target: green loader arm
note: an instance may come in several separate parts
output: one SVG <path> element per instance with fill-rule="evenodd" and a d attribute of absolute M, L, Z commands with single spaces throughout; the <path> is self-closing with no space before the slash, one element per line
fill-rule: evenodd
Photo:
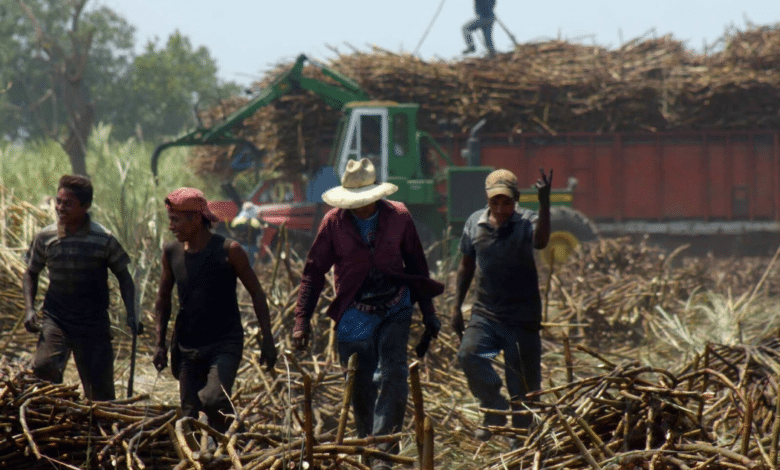
<path fill-rule="evenodd" d="M 331 107 L 340 111 L 346 103 L 353 101 L 363 101 L 368 99 L 368 94 L 353 80 L 317 61 L 308 58 L 301 53 L 291 68 L 279 76 L 253 99 L 227 117 L 217 125 L 210 128 L 201 127 L 174 140 L 157 146 L 153 153 L 151 160 L 152 172 L 156 181 L 158 164 L 161 153 L 167 148 L 179 146 L 247 144 L 254 147 L 252 143 L 235 135 L 232 130 L 261 108 L 286 95 L 298 90 L 309 90 L 316 94 Z M 335 85 L 303 76 L 304 65 L 307 61 L 318 67 L 324 75 L 336 81 L 339 85 Z"/>

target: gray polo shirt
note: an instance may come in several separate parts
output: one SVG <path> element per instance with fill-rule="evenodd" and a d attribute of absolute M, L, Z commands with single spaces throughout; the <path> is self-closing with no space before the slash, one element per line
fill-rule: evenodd
<path fill-rule="evenodd" d="M 518 207 L 512 217 L 498 228 L 494 227 L 488 220 L 489 213 L 487 208 L 476 211 L 467 220 L 460 242 L 460 252 L 476 259 L 476 299 L 472 309 L 472 314 L 476 314 L 511 325 L 538 328 L 541 321 L 541 299 L 539 290 L 537 269 L 534 261 L 533 234 L 537 216 L 535 212 Z"/>

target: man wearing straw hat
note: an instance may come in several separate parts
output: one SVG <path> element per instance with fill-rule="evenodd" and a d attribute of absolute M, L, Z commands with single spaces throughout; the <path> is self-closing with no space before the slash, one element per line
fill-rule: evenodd
<path fill-rule="evenodd" d="M 122 299 L 126 309 L 128 326 L 133 334 L 140 334 L 143 329 L 135 314 L 135 286 L 128 268 L 130 259 L 115 237 L 101 225 L 91 219 L 88 213 L 93 197 L 93 188 L 89 178 L 79 175 L 63 175 L 59 181 L 56 202 L 57 223 L 44 228 L 35 237 L 27 254 L 27 269 L 23 277 L 23 292 L 26 311 L 24 326 L 29 332 L 39 332 L 39 338 L 31 369 L 38 378 L 61 384 L 67 363 L 72 352 L 84 390 L 85 398 L 102 401 L 115 399 L 113 356 L 108 310 L 109 294 L 107 271 L 111 270 L 117 278 Z M 43 303 L 43 319 L 40 323 L 34 304 L 40 271 L 48 267 L 49 286 Z"/>
<path fill-rule="evenodd" d="M 489 174 L 486 179 L 487 208 L 476 211 L 467 220 L 460 242 L 460 250 L 463 255 L 457 272 L 456 285 L 456 302 L 450 324 L 462 340 L 457 357 L 465 373 L 470 390 L 484 409 L 505 410 L 519 408 L 518 402 L 524 400 L 528 392 L 539 390 L 541 383 L 541 301 L 533 250 L 546 248 L 550 233 L 550 191 L 552 169 L 548 179 L 543 170 L 536 184 L 540 208 L 538 214 L 524 209 L 515 210 L 520 195 L 516 176 L 508 170 L 498 169 Z M 503 426 L 506 422 L 505 414 L 486 413 L 483 420 L 483 426 L 476 431 L 476 437 L 486 441 L 492 436 L 488 426 Z M 468 327 L 464 325 L 462 306 L 475 272 L 477 273 L 476 294 Z M 510 401 L 500 394 L 502 383 L 491 362 L 503 350 L 504 354 L 506 385 Z M 526 428 L 532 423 L 529 415 L 514 414 L 511 422 L 515 428 Z"/>
<path fill-rule="evenodd" d="M 295 313 L 293 343 L 299 350 L 307 347 L 311 333 L 310 321 L 324 285 L 326 273 L 333 267 L 336 296 L 326 313 L 336 322 L 340 361 L 345 368 L 351 355 L 357 353 L 358 361 L 352 404 L 359 437 L 384 435 L 398 432 L 402 426 L 408 393 L 407 345 L 414 303 L 418 303 L 426 329 L 434 338 L 441 327 L 431 299 L 443 291 L 443 285 L 431 279 L 423 249 L 410 213 L 402 203 L 383 199 L 399 189 L 392 183 L 377 183 L 375 167 L 369 159 L 349 160 L 339 186 L 323 193 L 323 201 L 334 207 L 324 217 L 305 263 Z M 381 451 L 398 452 L 398 443 L 379 444 Z M 376 462 L 374 469 L 390 468 L 383 462 Z"/>
<path fill-rule="evenodd" d="M 203 193 L 195 188 L 179 188 L 168 195 L 165 200 L 170 229 L 176 239 L 163 245 L 162 270 L 155 306 L 156 332 L 156 349 L 153 362 L 158 371 L 164 370 L 168 361 L 166 338 L 167 327 L 171 314 L 171 300 L 174 283 L 177 288 L 180 309 L 177 315 L 171 345 L 171 368 L 174 376 L 179 380 L 181 407 L 184 415 L 197 418 L 201 411 L 205 413 L 212 428 L 224 433 L 229 427 L 228 415 L 233 414 L 230 395 L 242 355 L 244 334 L 236 293 L 237 279 L 241 281 L 251 297 L 255 314 L 262 333 L 260 362 L 273 370 L 277 354 L 271 330 L 270 316 L 265 293 L 249 263 L 246 253 L 238 242 L 213 233 L 208 228 L 219 219 L 210 211 Z"/>

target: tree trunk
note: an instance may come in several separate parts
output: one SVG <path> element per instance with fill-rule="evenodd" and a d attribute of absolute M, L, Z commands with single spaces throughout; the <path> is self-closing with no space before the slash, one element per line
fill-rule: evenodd
<path fill-rule="evenodd" d="M 59 143 L 69 156 L 73 173 L 87 176 L 86 163 L 86 146 L 92 129 L 94 118 L 94 104 L 88 97 L 88 93 L 83 80 L 83 68 L 79 63 L 86 63 L 86 50 L 84 56 L 79 56 L 77 52 L 72 56 L 65 58 L 63 73 L 54 73 L 55 84 L 62 92 L 62 99 L 67 115 L 68 138 L 63 142 Z M 69 71 L 77 72 L 70 75 Z"/>
<path fill-rule="evenodd" d="M 95 106 L 89 97 L 84 77 L 93 35 L 92 29 L 85 32 L 79 31 L 79 19 L 87 0 L 79 0 L 74 6 L 71 29 L 68 34 L 71 40 L 71 54 L 66 53 L 63 47 L 43 29 L 32 12 L 22 0 L 18 1 L 36 27 L 36 34 L 40 47 L 47 55 L 47 61 L 51 69 L 52 90 L 48 94 L 54 102 L 61 99 L 66 115 L 67 137 L 64 141 L 59 138 L 60 131 L 55 112 L 54 121 L 48 131 L 49 136 L 58 142 L 69 157 L 73 174 L 88 176 L 86 168 L 86 156 L 87 142 L 93 126 Z"/>

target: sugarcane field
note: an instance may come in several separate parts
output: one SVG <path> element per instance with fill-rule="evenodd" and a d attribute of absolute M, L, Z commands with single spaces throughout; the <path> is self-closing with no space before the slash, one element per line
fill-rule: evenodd
<path fill-rule="evenodd" d="M 94 196 L 88 213 L 120 242 L 134 286 L 135 312 L 144 330 L 135 336 L 125 323 L 126 307 L 118 277 L 108 274 L 115 400 L 88 400 L 74 360 L 69 358 L 61 384 L 40 379 L 32 370 L 40 335 L 27 331 L 25 288 L 38 234 L 56 224 L 62 197 L 58 179 L 70 171 L 60 147 L 0 148 L 0 469 L 353 469 L 626 470 L 768 470 L 780 468 L 780 60 L 780 26 L 754 27 L 724 36 L 718 52 L 693 53 L 671 35 L 635 38 L 613 49 L 558 40 L 518 44 L 511 51 L 454 61 L 432 60 L 376 48 L 343 52 L 327 64 L 285 61 L 255 84 L 255 96 L 236 96 L 198 111 L 199 128 L 186 136 L 154 146 L 137 138 L 112 143 L 109 128 L 96 126 L 85 149 Z M 302 300 L 312 288 L 310 250 L 323 236 L 332 206 L 320 193 L 347 183 L 341 178 L 361 156 L 377 165 L 374 183 L 393 183 L 399 192 L 386 198 L 408 207 L 432 278 L 444 291 L 430 299 L 442 325 L 432 340 L 421 302 L 414 307 L 406 348 L 408 392 L 402 426 L 388 434 L 359 436 L 352 400 L 364 391 L 356 385 L 357 356 L 340 357 L 339 327 L 328 311 L 339 299 L 339 282 L 329 264 L 307 330 L 300 330 Z M 486 177 L 499 167 L 513 171 L 517 206 L 544 212 L 539 167 L 552 216 L 549 247 L 533 249 L 541 307 L 541 386 L 504 411 L 482 408 L 458 360 L 463 332 L 454 330 L 449 315 L 461 305 L 467 321 L 477 300 L 476 282 L 461 299 L 462 234 L 469 230 L 469 215 L 486 207 Z M 211 232 L 239 241 L 267 300 L 276 361 L 269 369 L 257 300 L 244 284 L 235 288 L 244 344 L 229 399 L 228 427 L 217 430 L 206 418 L 183 413 L 179 380 L 168 366 L 158 367 L 156 330 L 163 287 L 175 291 L 168 243 L 180 236 L 171 217 L 176 187 L 199 187 L 204 193 L 202 215 L 216 217 Z M 44 269 L 32 294 L 39 312 L 50 281 Z M 490 355 L 491 364 L 503 379 L 506 352 Z M 182 289 L 172 296 L 169 344 Z M 315 176 L 326 165 L 333 175 L 328 186 Z M 344 89 L 339 102 L 323 84 Z M 522 427 L 510 425 L 516 415 L 532 424 Z M 492 414 L 506 424 L 485 426 Z"/>

